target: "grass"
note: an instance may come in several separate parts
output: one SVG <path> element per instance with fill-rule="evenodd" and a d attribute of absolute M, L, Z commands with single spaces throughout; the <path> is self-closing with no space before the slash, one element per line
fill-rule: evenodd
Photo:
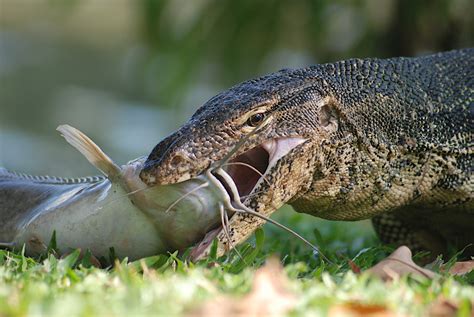
<path fill-rule="evenodd" d="M 458 316 L 470 316 L 471 302 L 474 298 L 473 274 L 461 277 L 456 277 L 443 273 L 433 280 L 406 277 L 388 284 L 363 274 L 356 274 L 351 271 L 349 258 L 362 270 L 371 266 L 390 253 L 392 249 L 379 245 L 368 223 L 341 223 L 320 221 L 308 216 L 299 215 L 287 210 L 279 212 L 278 219 L 319 245 L 324 253 L 335 263 L 327 264 L 304 245 L 286 233 L 267 225 L 264 230 L 258 231 L 255 238 L 239 248 L 245 262 L 233 253 L 218 259 L 212 258 L 196 263 L 187 262 L 176 254 L 161 255 L 130 263 L 125 260 L 108 269 L 100 269 L 89 266 L 86 260 L 78 260 L 78 251 L 60 260 L 50 255 L 41 261 L 0 249 L 0 316 L 92 316 L 185 315 L 202 304 L 223 294 L 234 296 L 237 300 L 250 291 L 254 272 L 272 255 L 278 254 L 289 278 L 289 289 L 298 296 L 295 308 L 289 312 L 290 316 L 325 314 L 337 305 L 357 303 L 362 306 L 373 307 L 378 306 L 398 314 L 420 316 L 425 315 L 434 302 L 443 298 L 449 300 L 457 307 Z"/>

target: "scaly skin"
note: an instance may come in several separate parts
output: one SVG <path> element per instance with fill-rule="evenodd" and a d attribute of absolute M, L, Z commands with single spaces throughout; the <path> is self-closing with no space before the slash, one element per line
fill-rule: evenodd
<path fill-rule="evenodd" d="M 244 204 L 267 216 L 285 203 L 292 205 L 296 211 L 327 219 L 351 221 L 372 218 L 377 232 L 384 243 L 408 244 L 411 248 L 432 250 L 434 254 L 445 252 L 449 244 L 459 248 L 474 242 L 473 167 L 473 151 L 474 49 L 465 49 L 416 58 L 370 59 L 355 59 L 294 70 L 284 70 L 237 85 L 211 99 L 198 110 L 185 125 L 156 146 L 149 156 L 140 177 L 148 184 L 165 184 L 179 182 L 198 175 L 229 153 L 236 143 L 253 129 L 248 123 L 248 118 L 256 112 L 262 112 L 270 122 L 249 139 L 236 155 L 255 147 L 269 140 L 285 137 L 302 137 L 307 141 L 296 147 L 278 161 L 265 175 L 269 183 L 260 181 Z M 261 219 L 238 213 L 231 218 L 231 235 L 233 243 L 238 243 L 249 236 L 262 223 Z M 220 233 L 220 253 L 226 249 L 226 237 Z"/>

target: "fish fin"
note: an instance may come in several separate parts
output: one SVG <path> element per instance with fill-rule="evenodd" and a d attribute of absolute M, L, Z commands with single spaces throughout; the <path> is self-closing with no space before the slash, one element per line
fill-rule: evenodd
<path fill-rule="evenodd" d="M 10 248 L 10 249 L 14 247 L 15 245 L 15 243 L 13 242 L 0 242 L 0 248 Z"/>
<path fill-rule="evenodd" d="M 70 144 L 86 157 L 87 160 L 98 169 L 105 175 L 110 179 L 118 177 L 121 173 L 121 168 L 113 162 L 111 158 L 106 155 L 92 140 L 79 130 L 69 125 L 61 125 L 55 130 L 59 131 L 69 144 Z"/>

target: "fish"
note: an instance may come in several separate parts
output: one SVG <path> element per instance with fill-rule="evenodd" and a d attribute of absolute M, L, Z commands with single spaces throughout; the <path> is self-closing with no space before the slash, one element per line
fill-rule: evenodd
<path fill-rule="evenodd" d="M 69 179 L 57 177 L 25 175 L 0 168 L 0 246 L 8 248 L 19 249 L 24 246 L 26 255 L 37 256 L 47 251 L 54 237 L 57 252 L 62 256 L 76 249 L 89 250 L 96 258 L 108 258 L 111 252 L 119 259 L 127 258 L 133 260 L 177 250 L 181 251 L 204 239 L 205 235 L 220 229 L 223 218 L 221 201 L 229 198 L 219 182 L 209 181 L 210 173 L 205 173 L 181 183 L 159 186 L 148 186 L 140 179 L 139 174 L 145 163 L 147 157 L 140 157 L 120 166 L 104 153 L 92 140 L 79 130 L 68 125 L 61 125 L 57 129 L 70 144 L 74 147 L 94 166 L 104 175 L 75 179 Z"/>

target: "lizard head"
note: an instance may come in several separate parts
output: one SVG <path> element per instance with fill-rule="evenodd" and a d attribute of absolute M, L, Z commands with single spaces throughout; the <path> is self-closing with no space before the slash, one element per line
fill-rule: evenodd
<path fill-rule="evenodd" d="M 249 138 L 234 155 L 234 161 L 239 155 L 241 160 L 246 160 L 258 170 L 263 173 L 270 163 L 275 163 L 309 138 L 313 138 L 318 127 L 313 119 L 320 114 L 315 110 L 325 97 L 322 93 L 324 89 L 315 85 L 314 78 L 308 78 L 308 74 L 300 75 L 304 70 L 283 70 L 276 73 L 242 83 L 212 98 L 196 111 L 187 123 L 156 145 L 148 157 L 140 176 L 148 185 L 163 185 L 181 182 L 197 176 L 216 162 L 224 158 L 237 144 L 240 140 L 259 127 L 259 131 Z M 246 168 L 235 167 L 238 171 Z"/>
<path fill-rule="evenodd" d="M 308 186 L 311 182 L 313 175 L 311 167 L 315 159 L 311 151 L 315 135 L 329 134 L 337 123 L 332 120 L 331 111 L 327 108 L 328 96 L 323 93 L 328 91 L 326 83 L 318 76 L 307 76 L 312 73 L 307 70 L 284 70 L 257 79 L 244 82 L 212 98 L 200 108 L 196 112 L 185 125 L 159 143 L 151 152 L 140 175 L 141 179 L 149 186 L 178 183 L 195 177 L 221 161 L 229 158 L 228 165 L 222 166 L 232 178 L 243 201 L 249 193 L 253 198 L 244 202 L 257 211 L 267 213 L 274 211 L 297 194 L 303 186 Z"/>

